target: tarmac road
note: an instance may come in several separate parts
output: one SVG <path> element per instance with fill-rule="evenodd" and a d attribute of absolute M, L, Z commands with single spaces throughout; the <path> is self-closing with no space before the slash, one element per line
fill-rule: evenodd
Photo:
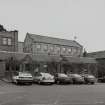
<path fill-rule="evenodd" d="M 16 85 L 9 83 L 7 84 L 2 82 L 1 84 L 0 82 L 0 105 L 105 105 L 105 84 L 86 85 L 46 85 L 38 85 L 34 84 L 29 86 L 27 85 L 16 86 Z"/>

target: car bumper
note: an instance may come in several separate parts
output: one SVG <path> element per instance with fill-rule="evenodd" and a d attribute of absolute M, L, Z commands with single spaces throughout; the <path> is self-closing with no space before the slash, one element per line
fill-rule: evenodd
<path fill-rule="evenodd" d="M 56 81 L 54 80 L 42 80 L 39 82 L 44 83 L 54 83 Z"/>
<path fill-rule="evenodd" d="M 60 80 L 60 83 L 72 83 L 71 80 Z"/>
<path fill-rule="evenodd" d="M 30 80 L 20 79 L 22 80 L 18 79 L 17 82 L 22 83 L 32 83 L 33 81 L 34 80 Z"/>

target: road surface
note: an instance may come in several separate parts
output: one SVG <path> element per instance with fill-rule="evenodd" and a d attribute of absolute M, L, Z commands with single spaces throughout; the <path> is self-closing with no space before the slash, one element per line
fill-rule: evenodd
<path fill-rule="evenodd" d="M 93 85 L 35 85 L 37 84 L 29 85 L 21 85 L 17 86 L 10 83 L 6 83 L 2 82 L 0 84 L 0 105 L 105 105 L 105 84 L 98 84 L 100 83 Z"/>

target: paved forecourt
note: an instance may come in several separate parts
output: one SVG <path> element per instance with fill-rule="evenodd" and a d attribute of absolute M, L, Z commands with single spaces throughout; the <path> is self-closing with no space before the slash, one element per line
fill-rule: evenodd
<path fill-rule="evenodd" d="M 12 84 L 0 83 L 0 105 L 105 105 L 105 84 L 86 85 L 38 85 L 34 84 L 29 86 L 30 85 L 21 85 L 17 86 Z"/>

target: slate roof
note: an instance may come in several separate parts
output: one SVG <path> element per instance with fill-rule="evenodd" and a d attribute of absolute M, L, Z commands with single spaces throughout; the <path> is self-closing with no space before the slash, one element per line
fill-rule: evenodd
<path fill-rule="evenodd" d="M 73 46 L 82 47 L 82 45 L 81 45 L 77 42 L 73 40 L 68 40 L 64 39 L 56 38 L 45 36 L 38 35 L 34 34 L 27 33 L 27 36 L 28 34 L 30 38 L 35 42 L 49 43 L 50 45 L 50 43 L 53 44 L 62 45 L 69 46 Z"/>
<path fill-rule="evenodd" d="M 88 57 L 92 57 L 98 59 L 105 58 L 105 51 L 99 51 L 95 52 L 89 53 L 87 55 Z"/>

